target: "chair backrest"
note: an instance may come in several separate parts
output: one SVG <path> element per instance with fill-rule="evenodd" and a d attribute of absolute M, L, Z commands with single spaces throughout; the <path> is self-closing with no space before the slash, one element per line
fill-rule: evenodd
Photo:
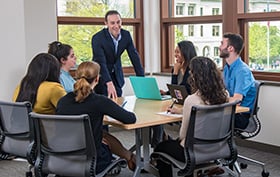
<path fill-rule="evenodd" d="M 29 119 L 29 114 L 32 109 L 31 102 L 12 102 L 0 101 L 0 128 L 1 136 L 0 147 L 0 151 L 13 155 L 21 157 L 26 158 L 27 156 L 28 147 L 33 139 L 34 138 L 31 130 L 29 129 L 32 127 L 31 123 Z"/>
<path fill-rule="evenodd" d="M 186 137 L 185 146 L 185 155 L 188 160 L 185 170 L 193 171 L 194 167 L 199 164 L 206 163 L 214 160 L 223 159 L 228 159 L 228 163 L 234 163 L 237 157 L 237 152 L 233 138 L 234 122 L 234 118 L 236 107 L 239 101 L 234 102 L 226 103 L 218 105 L 201 105 L 193 106 L 191 111 L 190 120 Z"/>
<path fill-rule="evenodd" d="M 34 112 L 30 113 L 30 117 L 34 124 L 35 130 L 35 134 L 37 146 L 38 153 L 35 165 L 35 175 L 46 174 L 55 174 L 63 176 L 73 176 L 77 177 L 82 176 L 95 176 L 96 150 L 89 116 L 87 114 L 79 115 L 50 115 L 38 114 Z"/>
<path fill-rule="evenodd" d="M 261 123 L 258 117 L 258 112 L 260 108 L 258 104 L 258 100 L 260 92 L 261 86 L 264 84 L 261 82 L 256 80 L 255 82 L 256 92 L 256 96 L 254 102 L 253 111 L 252 109 L 251 114 L 250 116 L 248 126 L 244 129 L 236 129 L 236 136 L 241 138 L 244 139 L 251 138 L 255 136 L 260 132 L 261 128 Z"/>

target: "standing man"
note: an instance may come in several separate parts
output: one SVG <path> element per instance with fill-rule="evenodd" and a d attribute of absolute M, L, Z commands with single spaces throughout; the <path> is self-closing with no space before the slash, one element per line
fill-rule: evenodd
<path fill-rule="evenodd" d="M 141 64 L 139 55 L 134 45 L 129 31 L 125 30 L 121 28 L 122 22 L 120 14 L 116 10 L 111 10 L 106 13 L 105 18 L 105 24 L 107 27 L 96 33 L 92 38 L 92 44 L 93 60 L 100 64 L 101 68 L 100 75 L 101 75 L 99 83 L 95 89 L 96 93 L 102 94 L 107 96 L 111 98 L 116 98 L 122 96 L 122 88 L 124 84 L 124 78 L 122 69 L 121 58 L 122 53 L 127 50 L 128 54 L 133 66 L 137 76 L 144 76 L 144 72 L 143 68 Z"/>
<path fill-rule="evenodd" d="M 225 33 L 222 40 L 219 48 L 220 52 L 220 57 L 226 61 L 223 72 L 224 76 L 224 82 L 227 89 L 230 95 L 230 101 L 235 100 L 241 100 L 241 106 L 250 107 L 250 112 L 242 113 L 236 114 L 235 119 L 235 128 L 245 129 L 249 122 L 250 113 L 253 110 L 254 100 L 256 96 L 255 80 L 251 71 L 247 64 L 241 60 L 240 54 L 243 48 L 243 39 L 241 35 L 237 34 L 229 33 Z"/>

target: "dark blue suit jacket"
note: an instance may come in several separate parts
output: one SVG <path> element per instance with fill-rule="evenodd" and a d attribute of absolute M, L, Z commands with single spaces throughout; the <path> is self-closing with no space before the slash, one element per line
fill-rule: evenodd
<path fill-rule="evenodd" d="M 118 44 L 117 52 L 115 55 L 115 47 L 113 41 L 109 32 L 107 28 L 104 29 L 96 33 L 92 38 L 92 44 L 93 60 L 100 64 L 101 68 L 100 72 L 101 76 L 99 85 L 102 85 L 104 93 L 107 93 L 106 83 L 112 80 L 116 87 L 122 88 L 124 84 L 124 77 L 122 69 L 121 60 L 121 56 L 125 49 L 128 53 L 128 54 L 137 76 L 144 76 L 144 72 L 143 68 L 141 64 L 139 55 L 134 45 L 130 34 L 128 30 L 121 29 L 121 39 Z M 122 96 L 118 93 L 117 89 L 118 96 Z"/>

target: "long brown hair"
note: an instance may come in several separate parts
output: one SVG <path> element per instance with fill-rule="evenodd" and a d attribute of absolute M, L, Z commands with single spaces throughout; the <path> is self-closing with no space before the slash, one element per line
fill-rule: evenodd
<path fill-rule="evenodd" d="M 189 69 L 189 65 L 192 58 L 197 56 L 196 50 L 192 42 L 190 41 L 184 40 L 177 43 L 177 44 L 184 59 L 184 62 L 183 67 L 185 71 L 188 67 Z"/>
<path fill-rule="evenodd" d="M 91 85 L 95 79 L 99 76 L 100 68 L 99 64 L 93 61 L 88 61 L 81 63 L 78 67 L 76 71 L 76 82 L 74 85 L 74 92 L 76 95 L 75 99 L 77 102 L 81 102 L 85 100 L 92 92 L 92 85 Z"/>
<path fill-rule="evenodd" d="M 60 83 L 59 79 L 60 73 L 60 65 L 56 58 L 52 55 L 47 53 L 39 53 L 33 58 L 28 67 L 26 75 L 25 75 L 21 81 L 20 85 L 20 89 L 18 95 L 16 99 L 16 102 L 26 101 L 30 101 L 34 107 L 36 100 L 37 96 L 37 92 L 40 85 L 45 81 L 55 82 Z"/>
<path fill-rule="evenodd" d="M 216 64 L 210 59 L 206 57 L 195 57 L 191 60 L 190 65 L 190 73 L 189 82 L 191 86 L 192 90 L 193 93 L 197 91 L 199 91 L 199 93 L 203 101 L 207 104 L 220 104 L 224 103 L 228 101 L 228 95 L 223 82 L 222 75 L 221 71 L 217 68 Z"/>

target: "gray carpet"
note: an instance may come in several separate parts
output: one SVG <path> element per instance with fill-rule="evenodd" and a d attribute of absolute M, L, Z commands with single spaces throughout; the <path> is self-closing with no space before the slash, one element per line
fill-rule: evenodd
<path fill-rule="evenodd" d="M 249 148 L 243 147 L 238 147 L 238 153 L 246 156 L 266 163 L 266 168 L 270 173 L 270 177 L 280 177 L 280 155 L 269 153 L 271 152 L 265 152 Z M 0 161 L 0 177 L 25 177 L 25 172 L 28 168 L 27 162 L 20 160 L 6 160 L 4 161 Z M 110 132 L 120 139 L 124 143 L 125 147 L 131 147 L 134 143 L 134 131 L 121 131 L 115 128 L 110 130 Z M 262 177 L 261 173 L 262 169 L 258 166 L 248 165 L 247 169 L 242 169 L 242 177 Z M 121 173 L 116 176 L 123 177 L 132 177 L 132 172 L 126 168 L 127 169 L 122 169 Z M 168 134 L 174 137 L 177 137 L 177 131 L 175 126 L 171 130 L 169 125 L 166 129 Z M 154 175 L 148 174 L 141 174 L 141 177 L 151 177 Z M 225 174 L 220 176 L 226 176 Z"/>

